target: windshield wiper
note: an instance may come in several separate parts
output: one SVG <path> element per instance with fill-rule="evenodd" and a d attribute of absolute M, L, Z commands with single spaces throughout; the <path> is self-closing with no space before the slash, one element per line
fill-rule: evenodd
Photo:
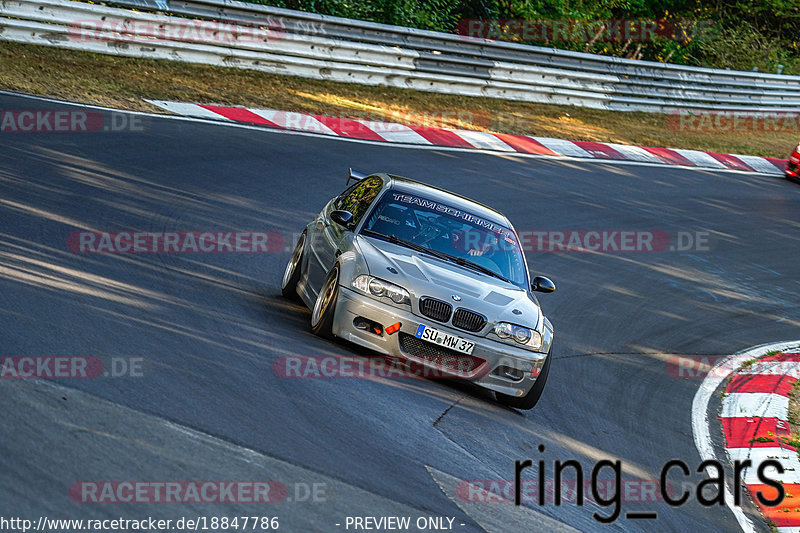
<path fill-rule="evenodd" d="M 455 262 L 459 265 L 469 267 L 473 269 L 497 278 L 510 283 L 510 281 L 504 277 L 500 275 L 488 268 L 463 258 L 444 253 L 440 253 L 445 256 L 450 260 Z"/>
<path fill-rule="evenodd" d="M 510 281 L 504 277 L 500 275 L 488 268 L 480 265 L 471 261 L 461 258 L 455 258 L 458 263 L 464 266 L 467 266 L 474 269 L 497 278 L 510 284 Z"/>
<path fill-rule="evenodd" d="M 422 246 L 416 243 L 399 238 L 393 235 L 388 235 L 365 228 L 362 233 L 386 239 L 390 242 L 404 246 L 419 252 L 428 254 L 438 258 L 454 262 L 461 266 L 465 266 L 510 283 L 508 279 L 487 268 L 466 259 L 428 248 Z"/>
<path fill-rule="evenodd" d="M 426 253 L 438 258 L 447 260 L 450 259 L 455 259 L 446 254 L 422 246 L 416 243 L 399 238 L 394 235 L 388 235 L 366 228 L 362 230 L 363 234 L 371 235 L 376 237 L 383 238 L 394 244 L 401 245 L 422 253 Z"/>

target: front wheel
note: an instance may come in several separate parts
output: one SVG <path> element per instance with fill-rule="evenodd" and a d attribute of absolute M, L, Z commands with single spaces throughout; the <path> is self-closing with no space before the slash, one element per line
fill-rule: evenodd
<path fill-rule="evenodd" d="M 305 232 L 300 236 L 289 261 L 286 266 L 282 282 L 282 286 L 281 290 L 284 297 L 294 300 L 298 300 L 297 287 L 301 273 L 301 267 L 304 244 L 306 236 Z"/>
<path fill-rule="evenodd" d="M 314 334 L 329 339 L 333 338 L 332 328 L 334 319 L 335 309 L 338 298 L 339 285 L 338 281 L 339 275 L 339 269 L 336 265 L 328 275 L 319 293 L 311 315 L 311 329 Z"/>
<path fill-rule="evenodd" d="M 512 396 L 495 392 L 496 399 L 501 403 L 509 407 L 526 410 L 532 409 L 538 402 L 545 387 L 550 367 L 553 352 L 552 347 L 543 366 L 542 371 L 530 391 L 525 396 L 519 397 Z"/>

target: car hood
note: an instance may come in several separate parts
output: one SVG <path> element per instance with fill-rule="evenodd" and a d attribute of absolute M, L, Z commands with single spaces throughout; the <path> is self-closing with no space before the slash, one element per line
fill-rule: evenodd
<path fill-rule="evenodd" d="M 411 249 L 382 240 L 359 235 L 355 241 L 366 263 L 369 274 L 401 286 L 408 290 L 414 301 L 423 296 L 435 298 L 452 304 L 455 308 L 463 307 L 485 315 L 490 322 L 505 321 L 537 329 L 542 318 L 538 304 L 530 293 L 514 285 L 448 261 L 421 254 Z M 454 300 L 453 296 L 460 297 L 459 301 Z"/>

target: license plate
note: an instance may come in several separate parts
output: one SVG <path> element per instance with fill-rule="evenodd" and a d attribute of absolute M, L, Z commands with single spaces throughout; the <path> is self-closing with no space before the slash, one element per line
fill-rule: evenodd
<path fill-rule="evenodd" d="M 465 354 L 471 354 L 474 348 L 475 343 L 458 336 L 449 334 L 421 324 L 416 331 L 416 337 L 428 342 Z"/>

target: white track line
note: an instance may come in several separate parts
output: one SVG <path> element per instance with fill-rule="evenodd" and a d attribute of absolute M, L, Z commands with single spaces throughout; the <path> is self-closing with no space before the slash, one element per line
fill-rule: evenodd
<path fill-rule="evenodd" d="M 792 349 L 800 345 L 800 341 L 791 341 L 755 347 L 741 353 L 724 358 L 717 363 L 702 382 L 693 400 L 692 407 L 692 426 L 695 445 L 702 460 L 716 460 L 713 443 L 710 433 L 708 413 L 708 408 L 710 400 L 715 391 L 733 371 L 745 362 L 775 350 L 783 351 Z M 752 522 L 745 514 L 742 509 L 733 504 L 733 496 L 730 488 L 726 483 L 725 490 L 725 501 L 739 523 L 744 533 L 755 533 L 756 529 Z M 710 475 L 716 475 L 710 466 L 707 470 Z"/>

